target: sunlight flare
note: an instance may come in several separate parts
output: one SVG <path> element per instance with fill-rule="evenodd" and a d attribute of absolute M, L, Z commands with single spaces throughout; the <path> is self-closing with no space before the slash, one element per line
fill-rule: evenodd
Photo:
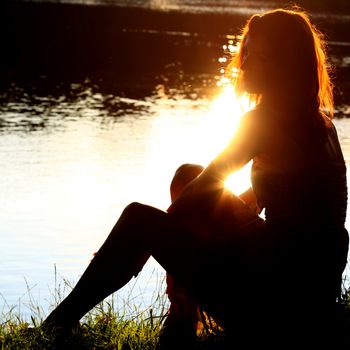
<path fill-rule="evenodd" d="M 239 195 L 247 190 L 251 187 L 250 174 L 251 167 L 252 161 L 251 161 L 243 167 L 243 168 L 238 171 L 233 173 L 226 179 L 225 183 L 225 187 L 233 192 L 234 194 Z"/>
<path fill-rule="evenodd" d="M 217 132 L 215 138 L 215 146 L 210 145 L 217 150 L 217 153 L 223 149 L 237 131 L 241 118 L 245 112 L 249 111 L 250 105 L 248 99 L 244 97 L 237 97 L 237 96 L 232 85 L 227 83 L 224 79 L 221 79 L 218 84 L 222 86 L 222 91 L 217 98 L 212 101 L 210 113 L 215 117 L 216 122 L 220 121 L 220 132 Z M 250 175 L 251 161 L 248 164 L 238 171 L 230 175 L 225 182 L 225 187 L 238 195 L 246 190 L 250 187 Z M 208 128 L 212 130 L 212 125 L 208 122 Z"/>
<path fill-rule="evenodd" d="M 238 98 L 232 85 L 220 79 L 221 86 L 218 86 L 218 93 L 208 104 L 206 100 L 178 99 L 163 96 L 157 100 L 157 104 L 154 109 L 156 115 L 162 116 L 155 118 L 151 129 L 151 148 L 149 161 L 150 167 L 157 170 L 156 175 L 152 181 L 153 185 L 149 188 L 159 188 L 160 179 L 169 179 L 165 186 L 168 186 L 177 167 L 184 163 L 194 163 L 206 166 L 225 148 L 237 131 L 241 117 L 250 107 L 247 98 Z M 238 172 L 227 180 L 226 187 L 236 194 L 244 192 L 250 182 L 249 167 Z M 164 191 L 157 191 L 157 202 L 165 206 L 169 199 L 167 187 Z M 156 201 L 154 190 L 151 198 Z M 179 119 L 184 120 L 180 124 Z"/>
<path fill-rule="evenodd" d="M 219 88 L 221 92 L 212 101 L 208 109 L 208 111 L 203 121 L 202 127 L 201 138 L 203 139 L 201 152 L 206 158 L 206 165 L 213 159 L 224 149 L 236 132 L 241 118 L 244 113 L 247 109 L 247 101 L 237 97 L 231 84 L 227 84 L 221 81 L 223 85 Z"/>

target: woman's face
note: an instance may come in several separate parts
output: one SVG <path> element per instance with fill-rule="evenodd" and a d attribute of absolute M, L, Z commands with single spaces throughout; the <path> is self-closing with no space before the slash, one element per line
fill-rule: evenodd
<path fill-rule="evenodd" d="M 271 85 L 271 79 L 273 79 L 272 64 L 268 58 L 267 49 L 267 44 L 265 39 L 248 35 L 243 45 L 243 59 L 241 67 L 240 67 L 243 73 L 243 88 L 246 92 L 256 94 L 261 94 L 267 91 Z"/>

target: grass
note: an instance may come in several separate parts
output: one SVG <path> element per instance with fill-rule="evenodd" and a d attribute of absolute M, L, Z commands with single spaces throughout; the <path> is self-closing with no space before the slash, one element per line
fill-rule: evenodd
<path fill-rule="evenodd" d="M 151 305 L 146 309 L 140 305 L 142 298 L 135 294 L 134 288 L 137 283 L 137 279 L 130 283 L 129 294 L 125 299 L 119 299 L 116 294 L 100 303 L 82 319 L 80 325 L 72 334 L 69 339 L 70 349 L 156 349 L 160 328 L 168 309 L 167 296 L 159 291 L 163 289 L 164 278 L 159 280 L 157 276 L 156 290 L 152 297 Z M 53 337 L 53 334 L 47 334 L 39 327 L 47 315 L 45 311 L 32 297 L 31 290 L 27 282 L 27 301 L 26 305 L 7 306 L 7 310 L 0 313 L 0 349 L 24 349 L 36 350 L 47 349 Z M 55 284 L 50 303 L 49 310 L 53 309 L 60 303 L 73 287 L 73 283 L 59 276 L 55 267 Z M 20 310 L 29 309 L 30 318 L 22 316 Z"/>
<path fill-rule="evenodd" d="M 65 349 L 85 350 L 89 349 L 102 350 L 106 349 L 131 350 L 153 350 L 157 349 L 159 334 L 168 309 L 166 294 L 157 292 L 154 296 L 152 304 L 149 308 L 143 309 L 133 304 L 131 300 L 125 300 L 121 305 L 114 295 L 98 305 L 83 318 L 80 325 L 69 337 Z M 2 314 L 0 321 L 0 346 L 1 350 L 8 349 L 33 350 L 50 349 L 52 335 L 46 333 L 39 327 L 45 316 L 43 310 L 30 298 L 30 309 L 32 315 L 30 321 L 26 320 L 12 308 Z M 203 331 L 194 347 L 196 350 L 225 349 L 223 333 Z M 342 319 L 344 337 L 349 341 L 350 333 L 350 288 L 345 290 L 340 305 L 342 312 Z M 72 288 L 72 284 L 63 279 L 63 284 L 55 287 L 53 298 L 52 308 L 62 300 L 67 290 Z M 339 348 L 346 349 L 345 345 Z M 118 308 L 117 304 L 123 306 Z"/>
<path fill-rule="evenodd" d="M 70 349 L 78 349 L 155 349 L 157 342 L 160 326 L 159 320 L 154 320 L 151 313 L 146 317 L 138 315 L 137 319 L 128 319 L 115 312 L 111 304 L 107 303 L 103 303 L 95 308 L 92 313 L 85 317 L 79 328 L 77 328 L 67 340 Z M 47 349 L 50 345 L 52 341 L 52 335 L 44 333 L 38 326 L 41 322 L 33 318 L 32 320 L 34 327 L 28 323 L 17 318 L 9 319 L 2 323 L 0 334 L 0 341 L 1 349 Z"/>

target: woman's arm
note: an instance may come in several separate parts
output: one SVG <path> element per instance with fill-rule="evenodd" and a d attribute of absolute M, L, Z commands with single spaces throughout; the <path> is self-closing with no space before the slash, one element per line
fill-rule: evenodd
<path fill-rule="evenodd" d="M 179 210 L 184 210 L 191 205 L 191 198 L 195 198 L 199 194 L 209 191 L 219 189 L 224 187 L 224 182 L 229 174 L 240 169 L 252 159 L 256 154 L 260 137 L 260 132 L 255 121 L 257 111 L 253 111 L 246 114 L 241 121 L 240 126 L 232 139 L 226 147 L 205 169 L 200 175 L 187 185 L 178 198 L 172 204 L 167 212 L 173 212 Z"/>

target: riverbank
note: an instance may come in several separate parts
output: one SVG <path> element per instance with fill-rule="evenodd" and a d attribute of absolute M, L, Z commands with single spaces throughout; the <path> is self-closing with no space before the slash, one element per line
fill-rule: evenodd
<path fill-rule="evenodd" d="M 83 319 L 81 323 L 60 345 L 59 349 L 65 349 L 86 350 L 93 349 L 106 350 L 115 349 L 156 350 L 163 321 L 166 316 L 167 308 L 158 314 L 153 313 L 152 305 L 148 310 L 140 312 L 135 308 L 133 317 L 127 317 L 121 312 L 115 310 L 113 302 L 103 302 L 95 308 Z M 0 331 L 0 349 L 13 350 L 17 349 L 26 350 L 46 350 L 52 348 L 53 334 L 43 332 L 40 327 L 41 320 L 33 315 L 31 324 L 23 321 L 18 315 L 10 314 L 2 317 Z M 194 345 L 184 344 L 182 349 L 191 350 L 226 350 L 238 345 L 236 337 L 228 338 L 225 332 L 207 324 L 201 331 Z M 349 332 L 350 326 L 350 289 L 344 294 L 344 298 L 340 304 L 336 317 L 332 319 L 332 327 L 335 327 L 332 349 L 347 349 L 350 345 L 350 336 Z M 252 329 L 252 337 L 254 337 L 254 330 Z M 302 347 L 303 339 L 299 345 Z M 36 306 L 32 305 L 35 311 Z"/>

